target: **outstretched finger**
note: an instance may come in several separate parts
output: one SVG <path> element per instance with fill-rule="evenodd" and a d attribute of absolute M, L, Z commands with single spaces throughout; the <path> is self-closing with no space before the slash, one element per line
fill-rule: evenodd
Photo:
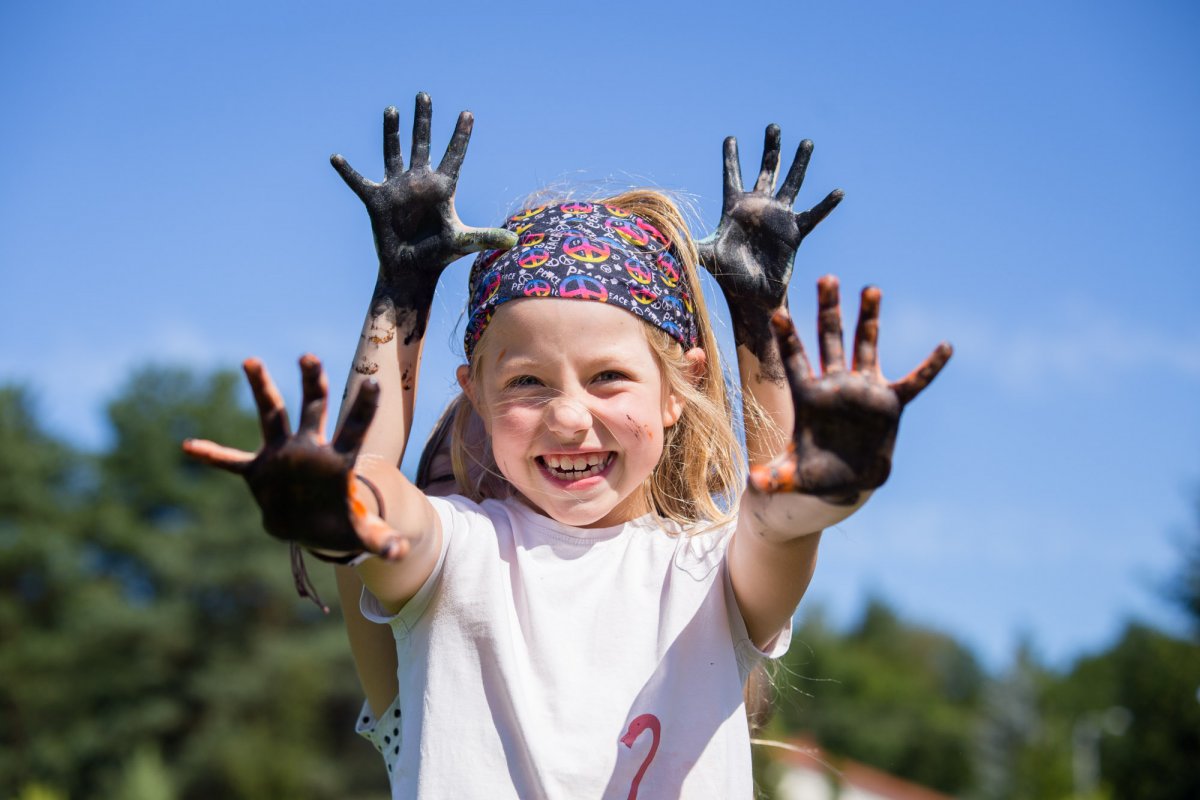
<path fill-rule="evenodd" d="M 845 363 L 839 294 L 839 286 L 837 278 L 827 274 L 818 280 L 818 319 L 819 349 L 822 368 L 825 375 L 845 371 Z"/>
<path fill-rule="evenodd" d="M 460 169 L 466 153 L 473 127 L 473 115 L 468 111 L 463 111 L 459 115 L 455 130 L 437 170 L 457 182 Z"/>
<path fill-rule="evenodd" d="M 421 92 L 416 95 L 413 129 L 413 140 L 411 162 L 411 168 L 415 169 L 428 166 L 429 162 L 430 136 L 432 110 L 430 97 L 426 92 Z"/>
<path fill-rule="evenodd" d="M 402 174 L 404 168 L 402 150 L 399 133 L 399 114 L 396 106 L 389 106 L 384 113 L 383 138 L 385 174 L 386 178 L 393 178 Z"/>
<path fill-rule="evenodd" d="M 255 458 L 254 454 L 221 445 L 208 440 L 187 439 L 182 444 L 182 449 L 188 456 L 208 465 L 237 474 L 243 474 L 248 466 Z"/>
<path fill-rule="evenodd" d="M 724 206 L 727 210 L 743 191 L 737 142 L 736 137 L 730 136 L 725 139 L 723 152 L 724 158 Z"/>
<path fill-rule="evenodd" d="M 757 193 L 769 194 L 774 190 L 778 171 L 780 164 L 781 132 L 778 125 L 772 123 L 767 126 L 765 134 L 763 155 L 759 175 L 754 190 Z"/>
<path fill-rule="evenodd" d="M 297 433 L 306 433 L 315 437 L 319 440 L 323 439 L 327 417 L 328 382 L 320 361 L 315 355 L 305 354 L 300 360 L 302 379 L 302 404 L 301 417 Z"/>
<path fill-rule="evenodd" d="M 813 371 L 790 316 L 786 310 L 778 309 L 772 316 L 770 322 L 779 349 L 782 362 L 789 384 L 794 391 L 804 382 L 813 378 Z"/>
<path fill-rule="evenodd" d="M 379 383 L 371 379 L 362 383 L 343 422 L 332 443 L 334 450 L 343 454 L 355 455 L 362 444 L 363 440 L 377 410 L 380 391 Z"/>
<path fill-rule="evenodd" d="M 380 517 L 363 509 L 356 510 L 352 500 L 352 525 L 357 536 L 367 550 L 387 560 L 396 561 L 403 559 L 411 550 L 411 542 L 403 537 L 384 520 Z M 358 483 L 352 479 L 351 485 Z"/>
<path fill-rule="evenodd" d="M 953 348 L 949 343 L 943 342 L 914 370 L 903 378 L 891 384 L 892 389 L 896 394 L 902 406 L 910 402 L 931 383 L 948 361 L 953 353 Z"/>
<path fill-rule="evenodd" d="M 478 252 L 485 250 L 509 250 L 517 244 L 517 235 L 513 232 L 505 229 L 491 228 L 478 228 L 464 227 L 453 234 L 452 243 L 455 252 L 462 253 Z"/>
<path fill-rule="evenodd" d="M 365 178 L 350 166 L 344 157 L 339 154 L 335 154 L 330 157 L 331 164 L 351 190 L 362 200 L 366 203 L 369 190 L 375 184 Z"/>
<path fill-rule="evenodd" d="M 805 139 L 799 145 L 788 173 L 776 196 L 781 201 L 785 203 L 790 207 L 793 203 L 803 183 L 814 145 L 811 140 Z"/>
<path fill-rule="evenodd" d="M 797 225 L 802 239 L 806 236 L 839 205 L 844 198 L 844 192 L 838 189 L 831 192 L 820 202 L 809 210 L 796 215 Z"/>
<path fill-rule="evenodd" d="M 286 409 L 282 396 L 260 360 L 256 358 L 249 358 L 242 365 L 249 381 L 259 414 L 261 428 L 265 446 L 279 446 L 288 438 L 290 428 Z"/>
<path fill-rule="evenodd" d="M 852 369 L 857 372 L 877 375 L 879 371 L 877 349 L 879 314 L 881 299 L 881 292 L 877 287 L 869 286 L 862 289 L 859 316 L 855 334 L 853 363 Z"/>

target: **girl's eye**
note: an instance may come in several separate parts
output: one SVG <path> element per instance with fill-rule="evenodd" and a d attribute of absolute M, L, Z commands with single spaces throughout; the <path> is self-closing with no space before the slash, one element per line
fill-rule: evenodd
<path fill-rule="evenodd" d="M 595 381 L 604 382 L 624 380 L 628 379 L 625 374 L 615 370 L 607 370 L 597 374 Z"/>
<path fill-rule="evenodd" d="M 527 388 L 540 386 L 541 382 L 535 377 L 528 375 L 522 375 L 513 378 L 506 383 L 506 388 Z"/>

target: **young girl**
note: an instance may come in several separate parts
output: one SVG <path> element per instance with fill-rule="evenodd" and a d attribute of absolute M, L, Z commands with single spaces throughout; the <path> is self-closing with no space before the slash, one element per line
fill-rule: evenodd
<path fill-rule="evenodd" d="M 378 282 L 346 392 L 355 395 L 331 444 L 323 438 L 327 383 L 315 357 L 301 358 L 304 392 L 300 428 L 291 435 L 280 395 L 257 360 L 245 362 L 261 418 L 265 445 L 256 455 L 193 440 L 186 452 L 246 477 L 270 533 L 355 569 L 364 586 L 362 615 L 391 627 L 396 653 L 379 658 L 394 678 L 372 665 L 379 640 L 349 616 L 351 639 L 369 703 L 361 727 L 384 753 L 395 797 L 739 797 L 751 793 L 750 752 L 741 686 L 759 658 L 780 656 L 788 647 L 791 617 L 811 577 L 820 530 L 848 516 L 886 479 L 901 407 L 929 383 L 950 355 L 944 344 L 916 371 L 895 385 L 884 382 L 875 359 L 879 290 L 864 290 L 852 369 L 843 364 L 837 282 L 825 277 L 819 284 L 822 376 L 813 375 L 784 310 L 793 256 L 804 235 L 841 199 L 836 192 L 809 212 L 791 212 L 812 145 L 804 143 L 778 194 L 779 131 L 769 127 L 760 178 L 752 192 L 742 192 L 735 143 L 726 141 L 724 215 L 712 240 L 694 244 L 675 206 L 657 192 L 637 191 L 602 200 L 553 202 L 516 213 L 501 230 L 466 228 L 453 211 L 454 188 L 472 125 L 464 112 L 440 166 L 429 167 L 429 98 L 418 95 L 410 169 L 402 168 L 396 111 L 384 114 L 385 182 L 371 184 L 335 155 L 333 164 L 368 207 L 381 263 Z M 465 398 L 452 441 L 456 497 L 434 497 L 408 482 L 397 468 L 408 434 L 425 327 L 437 277 L 456 257 L 482 250 L 471 271 L 464 363 L 457 373 Z M 695 271 L 701 257 L 719 282 L 730 304 L 743 386 L 751 480 L 745 484 L 717 352 Z M 346 595 L 355 583 L 342 570 L 338 582 Z"/>

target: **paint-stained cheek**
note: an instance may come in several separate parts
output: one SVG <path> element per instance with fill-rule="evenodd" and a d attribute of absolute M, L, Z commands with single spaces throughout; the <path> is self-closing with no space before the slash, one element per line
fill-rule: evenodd
<path fill-rule="evenodd" d="M 641 439 L 643 435 L 651 434 L 648 425 L 644 429 L 630 414 L 625 414 L 626 426 L 635 438 Z"/>

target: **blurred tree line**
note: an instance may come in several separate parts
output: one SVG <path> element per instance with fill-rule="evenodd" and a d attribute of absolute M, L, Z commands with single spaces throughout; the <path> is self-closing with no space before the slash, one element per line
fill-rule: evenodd
<path fill-rule="evenodd" d="M 83 453 L 44 431 L 27 390 L 0 386 L 0 796 L 37 800 L 72 798 L 386 798 L 386 774 L 374 750 L 351 731 L 362 698 L 336 609 L 328 618 L 294 594 L 285 548 L 262 533 L 254 504 L 238 480 L 184 460 L 178 443 L 197 435 L 253 450 L 258 440 L 257 422 L 237 401 L 239 376 L 225 372 L 204 376 L 168 369 L 146 369 L 132 376 L 108 410 L 113 442 L 101 453 Z M 762 737 L 814 736 L 825 749 L 960 797 L 1068 799 L 1081 784 L 1091 798 L 1200 798 L 1200 513 L 1169 593 L 1196 625 L 1188 640 L 1132 622 L 1108 651 L 1082 658 L 1066 671 L 1050 670 L 1024 647 L 1003 674 L 988 675 L 969 650 L 949 636 L 900 619 L 882 600 L 873 600 L 850 630 L 835 630 L 817 613 L 807 613 L 789 653 L 775 671 L 776 711 Z M 336 598 L 328 569 L 313 564 L 313 577 L 325 599 Z"/>

